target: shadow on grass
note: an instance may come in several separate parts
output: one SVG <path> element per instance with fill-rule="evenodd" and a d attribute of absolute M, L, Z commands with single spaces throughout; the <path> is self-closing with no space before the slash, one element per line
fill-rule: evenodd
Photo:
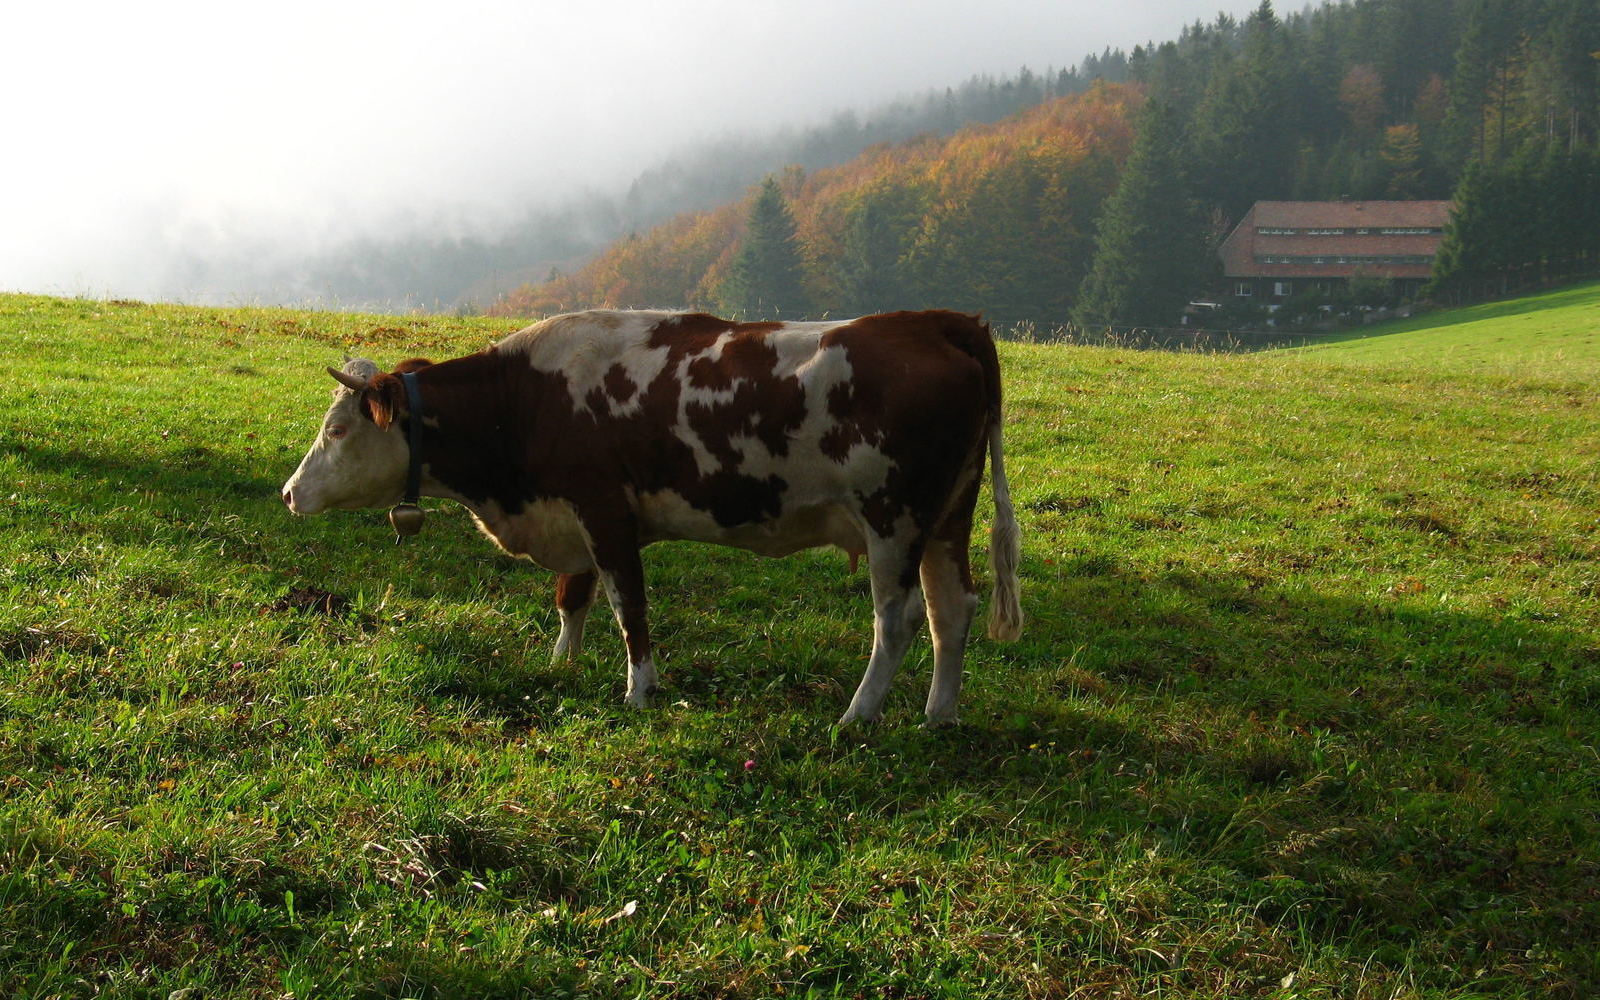
<path fill-rule="evenodd" d="M 48 492 L 60 502 L 56 517 L 90 522 L 99 514 L 125 507 L 129 498 L 153 494 L 152 513 L 165 529 L 198 542 L 216 541 L 223 521 L 231 541 L 249 537 L 250 560 L 283 574 L 285 593 L 310 587 L 347 602 L 358 584 L 368 589 L 376 582 L 408 599 L 470 600 L 500 591 L 536 590 L 544 602 L 549 573 L 499 553 L 472 528 L 464 510 L 449 503 L 433 504 L 425 535 L 403 548 L 397 548 L 383 511 L 336 511 L 313 518 L 296 517 L 286 510 L 279 496 L 283 478 L 244 470 L 225 453 L 193 448 L 176 451 L 165 461 L 30 443 L 6 448 L 37 473 L 58 477 Z M 105 518 L 95 526 L 115 541 L 136 545 L 149 540 L 146 525 Z M 279 471 L 285 478 L 293 471 L 292 464 Z"/>
<path fill-rule="evenodd" d="M 250 475 L 228 460 L 227 455 L 201 447 L 174 450 L 165 460 L 135 459 L 115 453 L 29 443 L 10 443 L 3 447 L 39 473 L 66 475 L 82 482 L 78 492 L 86 503 L 98 502 L 101 497 L 126 489 L 150 491 L 172 497 L 175 502 L 191 503 L 201 496 L 220 492 L 229 496 L 277 501 L 278 485 L 262 475 Z"/>
<path fill-rule="evenodd" d="M 1457 612 L 1398 596 L 1347 600 L 1238 575 L 1132 573 L 1112 557 L 1096 557 L 1064 572 L 1029 562 L 1031 626 L 1019 645 L 973 644 L 963 726 L 931 733 L 914 727 L 926 682 L 925 641 L 897 682 L 884 725 L 835 734 L 831 727 L 858 679 L 869 641 L 868 604 L 857 577 L 828 581 L 823 563 L 762 564 L 763 588 L 773 596 L 702 620 L 688 610 L 657 617 L 668 658 L 664 707 L 639 716 L 618 707 L 622 668 L 613 630 L 574 668 L 546 664 L 547 644 L 522 640 L 516 621 L 476 630 L 447 623 L 417 633 L 436 663 L 418 675 L 416 698 L 499 723 L 508 740 L 541 729 L 577 767 L 618 769 L 619 835 L 647 845 L 691 824 L 740 825 L 751 850 L 804 835 L 808 851 L 846 863 L 859 838 L 947 855 L 959 869 L 974 846 L 1041 873 L 1161 857 L 1229 906 L 1269 921 L 1292 918 L 1320 938 L 1357 941 L 1356 949 L 1399 964 L 1412 948 L 1438 967 L 1469 971 L 1541 947 L 1567 983 L 1595 985 L 1595 970 L 1571 957 L 1594 953 L 1600 883 L 1592 752 L 1584 744 L 1600 727 L 1600 652 L 1581 633 L 1549 622 Z M 30 446 L 20 454 L 36 470 L 83 480 L 78 499 L 95 505 L 116 482 L 136 482 L 194 518 L 225 497 L 263 497 L 264 510 L 244 517 L 261 532 L 276 531 L 275 485 L 206 455 L 178 467 Z M 508 609 L 543 599 L 544 574 L 503 559 L 461 523 L 380 562 L 382 583 L 420 598 L 506 596 Z M 512 819 L 408 831 L 449 849 L 428 862 L 442 869 L 526 869 L 529 884 L 584 900 L 590 886 L 577 859 L 519 847 Z M 291 559 L 311 545 L 320 564 L 371 569 L 375 539 L 387 549 L 387 532 L 288 523 L 262 558 Z M 724 593 L 729 573 L 747 570 L 688 548 L 650 564 L 665 603 Z M 773 638 L 726 670 L 717 665 L 758 630 Z M 812 621 L 804 637 L 778 596 L 796 592 Z M 593 824 L 599 802 L 572 804 L 577 825 Z M 606 755 L 611 739 L 631 748 L 623 758 Z M 670 703 L 687 693 L 697 704 L 679 713 Z M 657 780 L 633 792 L 635 772 Z M 590 628 L 609 629 L 598 606 Z M 349 904 L 335 889 L 324 906 Z"/>
<path fill-rule="evenodd" d="M 1592 953 L 1600 877 L 1591 753 L 1582 742 L 1600 728 L 1600 649 L 1560 625 L 1442 610 L 1398 599 L 1342 600 L 1232 577 L 1175 573 L 1144 579 L 1102 561 L 1095 574 L 1031 588 L 1035 615 L 1023 643 L 1008 647 L 974 642 L 962 726 L 934 732 L 917 728 L 926 669 L 902 670 L 882 725 L 834 732 L 831 726 L 857 679 L 862 657 L 796 647 L 716 684 L 667 672 L 663 703 L 687 694 L 699 707 L 636 715 L 616 706 L 621 663 L 529 667 L 519 675 L 470 669 L 425 692 L 502 721 L 510 733 L 544 730 L 558 741 L 575 714 L 640 750 L 628 769 L 680 776 L 638 797 L 635 835 L 641 842 L 662 836 L 688 812 L 749 827 L 752 842 L 796 838 L 796 818 L 814 830 L 809 849 L 843 861 L 850 851 L 845 817 L 869 817 L 881 837 L 942 844 L 958 857 L 976 843 L 1023 866 L 1070 864 L 1115 850 L 1169 859 L 1182 870 L 1222 879 L 1231 901 L 1268 921 L 1290 919 L 1321 934 L 1353 940 L 1383 961 L 1402 962 L 1410 949 L 1456 968 L 1490 968 L 1502 957 L 1550 947 L 1566 982 L 1594 985 L 1595 970 L 1572 957 Z M 711 649 L 737 639 L 737 623 L 725 623 L 707 638 Z"/>

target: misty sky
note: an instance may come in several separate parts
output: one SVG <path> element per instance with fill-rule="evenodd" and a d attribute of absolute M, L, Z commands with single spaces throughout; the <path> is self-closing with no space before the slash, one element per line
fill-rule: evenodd
<path fill-rule="evenodd" d="M 255 3 L 55 1 L 8 4 L 0 78 L 6 140 L 0 160 L 0 290 L 73 295 L 151 297 L 174 248 L 257 246 L 272 253 L 312 252 L 344 238 L 405 226 L 480 225 L 587 189 L 612 190 L 692 141 L 738 130 L 805 124 L 981 74 L 1074 65 L 1086 52 L 1175 38 L 1184 23 L 1252 10 L 1257 0 L 1150 0 L 1138 3 L 1025 0 L 675 0 L 453 0 L 435 3 L 296 0 Z"/>

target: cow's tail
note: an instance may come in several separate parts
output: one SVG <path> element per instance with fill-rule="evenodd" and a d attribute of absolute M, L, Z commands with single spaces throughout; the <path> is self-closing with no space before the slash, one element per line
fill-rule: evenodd
<path fill-rule="evenodd" d="M 1020 534 L 1004 464 L 1003 433 L 1002 382 L 997 349 L 989 329 L 979 317 L 947 313 L 946 335 L 952 344 L 975 360 L 982 373 L 988 405 L 987 420 L 987 442 L 995 511 L 990 533 L 990 564 L 993 581 L 993 591 L 987 632 L 990 638 L 1003 641 L 1015 641 L 1021 637 L 1023 625 L 1018 574 L 1020 561 Z M 977 471 L 981 474 L 982 454 L 979 450 L 976 461 Z"/>
<path fill-rule="evenodd" d="M 1005 472 L 1000 411 L 997 398 L 990 426 L 988 439 L 992 488 L 995 510 L 990 533 L 990 563 L 994 584 L 988 627 L 989 638 L 1004 641 L 1015 641 L 1021 637 L 1023 625 L 1018 572 L 1020 559 L 1020 533 Z"/>
<path fill-rule="evenodd" d="M 989 383 L 989 481 L 995 495 L 995 520 L 989 527 L 989 572 L 994 574 L 995 592 L 989 603 L 989 637 L 1012 643 L 1022 637 L 1022 600 L 1016 572 L 1021 561 L 1022 534 L 1016 525 L 1016 512 L 1011 505 L 1011 483 L 1005 478 L 1005 446 L 1000 438 L 1004 424 L 1000 408 L 1000 360 L 990 338 L 986 369 Z"/>

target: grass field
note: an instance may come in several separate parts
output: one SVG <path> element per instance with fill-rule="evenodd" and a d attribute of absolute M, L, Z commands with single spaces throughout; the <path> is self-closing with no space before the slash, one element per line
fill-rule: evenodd
<path fill-rule="evenodd" d="M 1425 362 L 1435 369 L 1459 372 L 1498 372 L 1513 375 L 1544 369 L 1569 374 L 1600 369 L 1600 284 L 1588 283 L 1517 299 L 1423 315 L 1357 332 L 1313 349 L 1327 352 L 1326 359 L 1380 364 Z"/>
<path fill-rule="evenodd" d="M 1006 345 L 1010 472 L 1024 528 L 1025 639 L 973 645 L 960 728 L 917 727 L 929 666 L 926 642 L 916 647 L 876 728 L 834 731 L 871 641 L 867 581 L 834 552 L 771 561 L 704 546 L 657 546 L 647 554 L 664 690 L 650 713 L 622 709 L 621 642 L 601 615 L 579 667 L 551 667 L 550 575 L 496 554 L 458 509 L 440 508 L 421 537 L 397 549 L 379 512 L 292 519 L 275 495 L 317 427 L 331 383 L 320 370 L 350 348 L 382 361 L 467 352 L 509 329 L 491 321 L 180 308 L 0 295 L 0 899 L 0 994 L 19 997 L 969 997 L 1580 998 L 1600 994 L 1600 429 L 1593 287 L 1572 299 L 1432 318 L 1432 328 L 1319 348 L 1229 356 Z"/>

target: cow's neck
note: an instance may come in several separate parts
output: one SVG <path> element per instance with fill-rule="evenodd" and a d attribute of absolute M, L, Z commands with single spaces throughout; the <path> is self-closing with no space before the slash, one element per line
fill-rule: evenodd
<path fill-rule="evenodd" d="M 524 492 L 526 435 L 531 431 L 525 410 L 529 401 L 509 377 L 504 358 L 490 351 L 430 366 L 416 373 L 424 413 L 421 429 L 422 491 L 425 496 L 456 500 L 480 514 L 489 507 L 504 509 L 515 504 Z"/>

